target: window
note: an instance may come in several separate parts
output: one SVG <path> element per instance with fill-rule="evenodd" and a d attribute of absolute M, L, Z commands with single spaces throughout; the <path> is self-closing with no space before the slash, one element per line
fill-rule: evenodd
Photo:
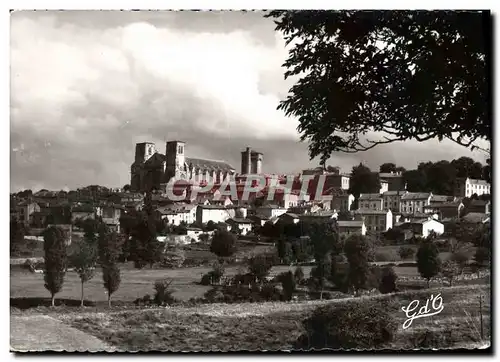
<path fill-rule="evenodd" d="M 178 150 L 177 153 L 179 154 L 183 154 L 183 146 L 178 146 Z"/>

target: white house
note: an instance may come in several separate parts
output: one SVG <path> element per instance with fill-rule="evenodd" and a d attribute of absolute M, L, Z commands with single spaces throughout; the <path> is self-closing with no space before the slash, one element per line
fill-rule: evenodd
<path fill-rule="evenodd" d="M 349 220 L 345 221 L 337 221 L 338 231 L 340 235 L 351 235 L 353 234 L 366 235 L 366 228 L 365 224 L 363 220 Z"/>
<path fill-rule="evenodd" d="M 236 216 L 236 207 L 230 207 L 219 205 L 198 205 L 196 212 L 196 223 L 206 223 L 211 220 L 215 223 L 224 222 L 228 219 Z"/>
<path fill-rule="evenodd" d="M 459 179 L 456 184 L 455 191 L 455 196 L 466 197 L 470 197 L 474 194 L 477 194 L 479 196 L 485 194 L 491 194 L 491 189 L 490 185 L 487 181 L 478 179 L 464 178 L 466 179 Z"/>
<path fill-rule="evenodd" d="M 366 230 L 376 232 L 386 231 L 393 227 L 393 216 L 391 210 L 377 210 L 363 209 L 359 209 L 354 212 L 357 219 L 364 220 L 366 226 Z"/>
<path fill-rule="evenodd" d="M 444 233 L 444 227 L 443 223 L 431 218 L 428 219 L 416 220 L 405 223 L 401 225 L 401 229 L 411 230 L 414 234 L 426 238 L 433 230 L 436 234 L 440 235 Z"/>
<path fill-rule="evenodd" d="M 263 216 L 269 219 L 269 218 L 278 217 L 282 215 L 287 212 L 287 208 L 284 208 L 274 204 L 270 204 L 268 205 L 262 206 L 256 209 L 256 214 Z"/>
<path fill-rule="evenodd" d="M 368 193 L 366 194 L 360 194 L 359 198 L 358 199 L 358 208 L 363 209 L 379 210 L 383 210 L 383 198 L 380 194 L 372 193 Z"/>
<path fill-rule="evenodd" d="M 196 221 L 196 217 L 197 205 L 181 203 L 178 204 L 173 204 L 165 207 L 161 207 L 157 209 L 157 213 L 160 219 L 164 220 L 166 219 L 170 225 L 174 225 L 178 226 L 184 221 L 188 226 Z"/>
<path fill-rule="evenodd" d="M 228 225 L 230 225 L 232 230 L 237 230 L 239 234 L 243 235 L 247 235 L 252 229 L 254 223 L 253 220 L 241 218 L 238 218 L 234 217 L 236 218 L 231 218 L 226 221 Z"/>
<path fill-rule="evenodd" d="M 408 192 L 401 196 L 400 209 L 398 210 L 402 213 L 424 213 L 424 207 L 430 205 L 430 201 L 432 197 L 432 193 L 418 193 Z"/>
<path fill-rule="evenodd" d="M 389 182 L 385 180 L 380 180 L 380 185 L 381 185 L 380 189 L 379 194 L 383 194 L 383 193 L 388 191 L 389 189 Z"/>

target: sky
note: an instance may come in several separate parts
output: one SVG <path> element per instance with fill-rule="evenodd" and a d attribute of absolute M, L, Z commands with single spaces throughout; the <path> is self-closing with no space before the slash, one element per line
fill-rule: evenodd
<path fill-rule="evenodd" d="M 11 13 L 11 90 L 10 113 L 11 139 L 11 192 L 26 189 L 72 189 L 92 184 L 110 187 L 120 187 L 130 182 L 130 167 L 134 159 L 135 144 L 139 142 L 154 142 L 160 152 L 164 153 L 166 140 L 182 140 L 186 142 L 186 156 L 228 161 L 239 173 L 241 153 L 247 146 L 264 153 L 263 171 L 267 173 L 297 173 L 305 168 L 317 166 L 318 160 L 309 161 L 307 144 L 299 141 L 296 119 L 288 118 L 276 108 L 296 80 L 284 80 L 282 65 L 288 54 L 281 34 L 274 31 L 274 23 L 257 12 L 75 11 L 21 11 Z M 369 151 L 353 154 L 335 153 L 328 163 L 348 173 L 354 165 L 364 162 L 375 171 L 381 163 L 390 162 L 412 169 L 420 162 L 456 158 L 466 155 L 484 163 L 485 158 L 482 153 L 470 151 L 450 141 L 431 141 L 420 143 L 411 141 L 378 146 Z"/>

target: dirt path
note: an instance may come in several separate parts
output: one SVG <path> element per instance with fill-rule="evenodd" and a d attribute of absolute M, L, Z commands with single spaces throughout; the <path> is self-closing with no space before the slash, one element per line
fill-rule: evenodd
<path fill-rule="evenodd" d="M 30 316 L 11 316 L 10 337 L 11 350 L 23 352 L 46 351 L 88 351 L 92 352 L 105 350 L 112 352 L 113 348 L 97 338 L 67 325 L 51 317 L 42 315 L 32 315 Z"/>

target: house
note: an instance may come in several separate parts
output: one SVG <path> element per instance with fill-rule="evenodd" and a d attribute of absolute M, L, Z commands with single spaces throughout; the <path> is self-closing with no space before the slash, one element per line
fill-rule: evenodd
<path fill-rule="evenodd" d="M 111 230 L 116 232 L 120 232 L 120 220 L 122 208 L 120 205 L 112 204 L 102 206 L 102 220 Z"/>
<path fill-rule="evenodd" d="M 258 207 L 256 210 L 256 214 L 258 214 L 269 219 L 269 218 L 278 217 L 282 215 L 287 212 L 287 209 L 274 204 L 269 204 L 269 205 Z"/>
<path fill-rule="evenodd" d="M 388 191 L 402 191 L 406 189 L 406 186 L 403 179 L 403 174 L 399 171 L 397 172 L 383 173 L 379 173 L 379 177 L 381 181 L 381 182 L 385 182 L 388 184 L 387 189 L 388 187 Z"/>
<path fill-rule="evenodd" d="M 448 202 L 453 202 L 457 200 L 457 198 L 453 196 L 443 195 L 439 195 L 433 194 L 431 197 L 430 201 L 430 205 L 440 204 Z"/>
<path fill-rule="evenodd" d="M 429 235 L 432 230 L 437 234 L 440 235 L 444 233 L 444 225 L 440 222 L 431 218 L 428 219 L 424 219 L 407 222 L 401 225 L 400 228 L 404 230 L 411 230 L 415 236 L 419 236 L 425 238 Z"/>
<path fill-rule="evenodd" d="M 299 215 L 292 213 L 288 213 L 288 212 L 282 215 L 277 218 L 279 222 L 286 224 L 295 224 L 299 222 L 300 220 Z"/>
<path fill-rule="evenodd" d="M 351 210 L 351 207 L 354 202 L 355 198 L 354 195 L 353 195 L 346 192 L 343 194 L 332 194 L 331 209 L 332 210 L 336 210 L 340 212 L 346 212 Z"/>
<path fill-rule="evenodd" d="M 369 193 L 365 194 L 360 194 L 359 198 L 358 199 L 358 208 L 376 210 L 383 210 L 383 198 L 380 194 L 374 193 Z"/>
<path fill-rule="evenodd" d="M 470 212 L 483 213 L 488 214 L 490 213 L 491 201 L 487 200 L 483 200 L 475 199 L 468 204 L 467 211 Z"/>
<path fill-rule="evenodd" d="M 246 235 L 250 232 L 252 231 L 253 224 L 254 224 L 251 219 L 239 218 L 234 217 L 236 218 L 231 218 L 226 221 L 227 224 L 231 226 L 231 230 L 241 235 Z"/>
<path fill-rule="evenodd" d="M 389 182 L 385 180 L 380 180 L 380 187 L 379 194 L 383 194 L 385 192 L 389 191 Z"/>
<path fill-rule="evenodd" d="M 357 220 L 364 220 L 365 225 L 367 231 L 375 232 L 379 232 L 386 231 L 393 227 L 393 216 L 391 210 L 377 210 L 363 209 L 359 209 L 353 212 Z"/>
<path fill-rule="evenodd" d="M 402 213 L 424 213 L 424 206 L 430 205 L 430 201 L 433 193 L 418 193 L 408 192 L 401 196 L 400 209 L 398 210 Z"/>
<path fill-rule="evenodd" d="M 228 219 L 236 216 L 236 207 L 232 206 L 214 205 L 198 205 L 196 212 L 196 222 L 200 224 L 204 224 L 211 220 L 215 223 L 224 222 Z"/>
<path fill-rule="evenodd" d="M 158 207 L 156 210 L 157 219 L 163 220 L 167 220 L 168 224 L 177 226 L 184 222 L 187 226 L 196 222 L 196 217 L 197 205 L 191 204 L 181 203 L 177 203 L 166 206 Z"/>
<path fill-rule="evenodd" d="M 337 221 L 338 231 L 340 235 L 344 235 L 348 236 L 353 234 L 366 235 L 366 228 L 365 224 L 363 220 L 349 220 L 347 221 Z"/>
<path fill-rule="evenodd" d="M 424 206 L 424 213 L 429 214 L 437 214 L 439 219 L 451 218 L 455 218 L 460 217 L 461 213 L 464 208 L 463 202 L 458 201 L 446 201 L 448 202 L 436 203 L 431 203 L 430 205 Z"/>
<path fill-rule="evenodd" d="M 141 202 L 145 199 L 144 198 L 143 194 L 139 193 L 131 192 L 122 192 L 118 193 L 114 193 L 108 197 L 108 201 L 112 202 L 116 204 L 121 204 L 130 203 Z M 153 196 L 156 197 L 156 195 Z"/>
<path fill-rule="evenodd" d="M 461 178 L 457 180 L 455 188 L 455 196 L 466 197 L 470 197 L 475 194 L 479 196 L 485 194 L 491 194 L 491 188 L 489 183 L 485 180 L 476 179 L 472 179 L 467 177 L 468 178 Z"/>
<path fill-rule="evenodd" d="M 311 202 L 307 202 L 309 203 L 299 206 L 292 207 L 287 210 L 288 214 L 289 213 L 300 215 L 305 214 L 314 213 L 322 210 L 322 207 L 318 204 L 313 203 Z"/>
<path fill-rule="evenodd" d="M 384 202 L 383 201 L 384 210 L 390 210 L 394 213 L 395 212 L 399 212 L 400 210 L 401 197 L 406 194 L 409 193 L 405 190 L 403 191 L 387 191 L 382 194 L 382 195 Z"/>
<path fill-rule="evenodd" d="M 29 224 L 30 222 L 31 217 L 34 212 L 39 212 L 40 210 L 40 206 L 36 203 L 31 200 L 25 200 L 17 204 L 16 209 L 18 216 L 18 220 L 26 224 Z"/>
<path fill-rule="evenodd" d="M 71 223 L 74 224 L 78 219 L 82 220 L 91 219 L 95 219 L 95 215 L 96 213 L 94 209 L 91 205 L 78 205 L 74 207 L 73 207 L 71 211 Z"/>
<path fill-rule="evenodd" d="M 265 223 L 271 219 L 269 217 L 259 214 L 254 215 L 248 216 L 248 219 L 252 220 L 252 222 L 256 225 L 260 226 L 264 226 Z"/>
<path fill-rule="evenodd" d="M 299 215 L 298 214 L 300 221 L 314 222 L 318 221 L 325 222 L 336 220 L 339 214 L 335 211 L 318 211 L 314 213 L 307 213 Z"/>

